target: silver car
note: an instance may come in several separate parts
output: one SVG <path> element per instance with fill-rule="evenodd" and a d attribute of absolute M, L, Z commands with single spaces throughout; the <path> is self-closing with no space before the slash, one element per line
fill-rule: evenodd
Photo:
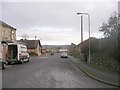
<path fill-rule="evenodd" d="M 61 52 L 61 58 L 68 58 L 68 53 L 66 51 L 62 51 L 64 52 Z"/>

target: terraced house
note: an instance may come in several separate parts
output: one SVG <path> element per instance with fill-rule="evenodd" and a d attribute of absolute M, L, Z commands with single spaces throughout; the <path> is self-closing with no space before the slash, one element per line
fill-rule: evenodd
<path fill-rule="evenodd" d="M 35 55 L 40 56 L 42 53 L 42 46 L 40 40 L 19 40 L 16 42 L 22 42 L 26 44 L 28 51 L 29 54 L 31 55 Z"/>
<path fill-rule="evenodd" d="M 0 23 L 0 29 L 1 33 L 0 37 L 2 41 L 11 41 L 15 42 L 16 40 L 16 29 L 13 27 L 0 20 L 1 25 Z"/>
<path fill-rule="evenodd" d="M 6 53 L 5 52 L 7 43 L 12 42 L 16 42 L 16 29 L 13 27 L 0 20 L 0 58 L 1 58 L 5 59 L 6 55 Z"/>

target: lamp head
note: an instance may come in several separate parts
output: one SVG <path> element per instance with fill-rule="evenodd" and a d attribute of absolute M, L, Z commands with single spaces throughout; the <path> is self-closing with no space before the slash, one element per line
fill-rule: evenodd
<path fill-rule="evenodd" d="M 77 13 L 77 15 L 84 14 L 82 13 Z"/>

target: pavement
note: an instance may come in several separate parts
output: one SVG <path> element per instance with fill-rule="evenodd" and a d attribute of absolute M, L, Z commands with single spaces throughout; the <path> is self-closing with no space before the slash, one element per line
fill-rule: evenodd
<path fill-rule="evenodd" d="M 87 75 L 74 64 L 69 60 L 73 57 L 64 58 L 61 58 L 60 54 L 55 54 L 53 55 L 43 55 L 39 57 L 31 57 L 31 58 L 30 62 L 22 64 L 18 64 L 10 65 L 10 67 L 5 68 L 7 69 L 2 70 L 2 88 L 116 88 L 116 86 L 109 85 L 105 83 L 100 82 L 92 78 Z M 73 59 L 73 61 L 75 61 L 74 58 Z"/>
<path fill-rule="evenodd" d="M 118 73 L 106 72 L 100 71 L 94 68 L 89 65 L 85 64 L 87 63 L 82 62 L 78 59 L 75 58 L 71 56 L 69 56 L 71 61 L 73 62 L 71 63 L 73 63 L 80 69 L 85 73 L 92 78 L 93 78 L 104 83 L 111 84 L 109 85 L 114 85 L 119 87 L 120 85 L 118 81 L 119 80 L 118 76 L 119 78 L 119 74 Z"/>

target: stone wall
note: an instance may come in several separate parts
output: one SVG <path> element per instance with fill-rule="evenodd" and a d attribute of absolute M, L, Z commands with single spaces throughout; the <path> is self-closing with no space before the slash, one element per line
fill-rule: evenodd
<path fill-rule="evenodd" d="M 1 33 L 0 37 L 2 40 L 3 41 L 9 40 L 14 41 L 16 41 L 16 30 L 10 28 L 2 27 L 1 28 Z"/>
<path fill-rule="evenodd" d="M 41 47 L 40 49 L 39 44 L 36 49 L 28 49 L 28 52 L 31 53 L 31 52 L 36 53 L 39 57 L 41 54 Z"/>

